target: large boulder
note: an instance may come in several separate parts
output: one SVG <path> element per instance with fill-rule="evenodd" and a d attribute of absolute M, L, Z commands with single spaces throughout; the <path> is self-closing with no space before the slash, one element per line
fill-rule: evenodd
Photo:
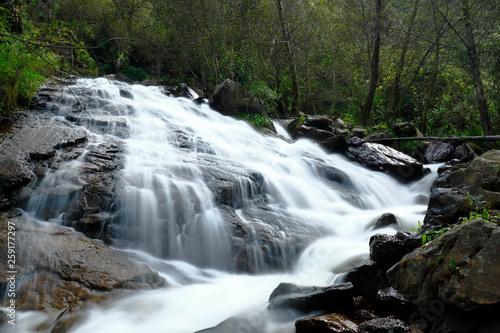
<path fill-rule="evenodd" d="M 268 307 L 276 316 L 283 318 L 292 318 L 299 314 L 322 313 L 333 313 L 350 314 L 354 309 L 353 298 L 357 295 L 354 286 L 350 283 L 344 283 L 326 287 L 302 287 L 286 283 L 282 283 L 272 293 Z"/>
<path fill-rule="evenodd" d="M 433 142 L 428 144 L 424 154 L 425 156 L 426 162 L 431 164 L 436 163 L 440 163 L 448 161 L 453 158 L 455 150 L 454 146 L 450 143 L 438 142 Z"/>
<path fill-rule="evenodd" d="M 267 115 L 264 105 L 260 99 L 252 94 L 239 84 L 227 78 L 225 81 L 218 85 L 216 87 L 209 99 L 209 103 L 211 107 L 222 114 L 233 116 L 244 113 Z"/>
<path fill-rule="evenodd" d="M 113 249 L 96 240 L 91 240 L 72 230 L 54 224 L 31 221 L 26 216 L 12 217 L 4 213 L 0 217 L 0 233 L 6 236 L 9 226 L 15 226 L 16 238 L 16 263 L 17 297 L 16 308 L 20 310 L 41 310 L 50 312 L 64 309 L 68 307 L 77 308 L 87 302 L 101 301 L 109 297 L 109 292 L 119 289 L 158 288 L 166 281 L 147 266 L 137 262 L 129 257 L 124 253 Z M 8 260 L 0 260 L 0 284 L 7 284 L 11 269 L 7 266 Z M 7 249 L 7 237 L 0 237 L 0 248 Z M 7 304 L 5 299 L 3 305 Z"/>
<path fill-rule="evenodd" d="M 500 253 L 500 228 L 497 224 L 478 219 L 471 222 L 462 224 L 452 229 L 423 247 L 417 249 L 407 255 L 387 272 L 388 279 L 394 287 L 421 308 L 427 307 L 437 300 L 443 307 L 449 305 L 466 311 L 500 304 L 500 266 L 498 262 L 498 253 Z"/>
<path fill-rule="evenodd" d="M 375 170 L 384 171 L 389 173 L 403 180 L 414 180 L 419 179 L 425 175 L 428 170 L 423 167 L 423 165 L 413 158 L 392 148 L 381 144 L 365 142 L 362 141 L 356 137 L 348 141 L 349 146 L 347 156 Z"/>
<path fill-rule="evenodd" d="M 328 116 L 320 115 L 310 115 L 304 120 L 303 124 L 306 126 L 315 128 L 319 129 L 332 132 L 333 122 Z"/>
<path fill-rule="evenodd" d="M 425 224 L 446 226 L 455 223 L 462 217 L 469 217 L 471 212 L 482 212 L 484 208 L 488 208 L 491 215 L 495 215 L 500 208 L 500 150 L 491 150 L 467 163 L 461 163 L 445 168 L 434 183 L 431 189 L 430 200 L 424 222 Z"/>

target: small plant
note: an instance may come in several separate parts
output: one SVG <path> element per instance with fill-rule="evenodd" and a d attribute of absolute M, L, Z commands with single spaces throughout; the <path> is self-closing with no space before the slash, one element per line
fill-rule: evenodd
<path fill-rule="evenodd" d="M 451 258 L 448 266 L 450 271 L 451 272 L 459 269 L 458 265 L 457 267 L 457 262 L 454 260 L 452 259 Z"/>
<path fill-rule="evenodd" d="M 460 223 L 465 223 L 481 218 L 487 221 L 496 221 L 496 218 L 491 218 L 491 214 L 490 214 L 489 210 L 491 203 L 487 201 L 479 201 L 483 196 L 481 195 L 475 198 L 471 196 L 469 191 L 464 199 L 469 201 L 469 205 L 474 207 L 474 210 L 470 212 L 469 217 L 461 217 L 459 220 Z"/>
<path fill-rule="evenodd" d="M 416 229 L 410 229 L 413 231 L 418 232 L 422 234 L 422 245 L 424 245 L 429 242 L 435 239 L 450 229 L 450 227 L 444 227 L 438 230 L 428 230 L 424 232 L 422 232 L 421 223 L 422 222 L 418 221 L 418 228 Z"/>

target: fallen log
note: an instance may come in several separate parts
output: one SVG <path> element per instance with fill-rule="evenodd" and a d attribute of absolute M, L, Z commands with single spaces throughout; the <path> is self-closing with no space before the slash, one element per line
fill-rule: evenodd
<path fill-rule="evenodd" d="M 365 139 L 364 142 L 380 143 L 387 142 L 410 141 L 430 141 L 453 142 L 459 143 L 468 142 L 493 142 L 500 141 L 500 135 L 492 135 L 488 136 L 475 136 L 453 137 L 413 137 L 391 138 Z"/>

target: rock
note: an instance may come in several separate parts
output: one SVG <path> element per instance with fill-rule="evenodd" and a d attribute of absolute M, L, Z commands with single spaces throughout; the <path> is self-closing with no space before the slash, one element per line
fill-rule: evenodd
<path fill-rule="evenodd" d="M 388 278 L 393 286 L 420 308 L 425 308 L 437 300 L 444 306 L 448 304 L 465 311 L 488 306 L 500 304 L 500 289 L 498 283 L 500 279 L 500 267 L 497 255 L 500 250 L 500 227 L 494 223 L 486 222 L 480 218 L 471 222 L 462 224 L 452 229 L 423 247 L 419 248 L 407 255 L 387 272 Z"/>
<path fill-rule="evenodd" d="M 361 139 L 366 137 L 368 135 L 368 131 L 364 128 L 360 127 L 354 127 L 351 131 L 351 135 L 354 136 L 361 138 Z"/>
<path fill-rule="evenodd" d="M 387 269 L 392 266 L 402 258 L 407 252 L 403 245 L 403 241 L 391 235 L 381 234 L 376 234 L 370 238 L 369 244 L 370 248 L 370 255 L 371 259 L 375 261 L 383 269 Z"/>
<path fill-rule="evenodd" d="M 387 227 L 393 225 L 398 225 L 398 221 L 394 214 L 390 213 L 384 213 L 377 221 L 375 224 L 374 229 L 378 229 Z"/>
<path fill-rule="evenodd" d="M 389 316 L 394 316 L 406 319 L 415 311 L 415 307 L 411 304 L 409 300 L 405 298 L 402 294 L 392 287 L 388 287 L 383 289 L 378 290 L 374 298 L 373 303 L 373 309 L 375 310 L 376 314 L 382 317 Z"/>
<path fill-rule="evenodd" d="M 350 282 L 354 285 L 359 294 L 366 298 L 369 302 L 372 301 L 376 294 L 379 289 L 383 289 L 389 287 L 390 285 L 385 275 L 385 270 L 383 269 L 374 262 L 371 262 L 357 267 L 346 274 L 345 281 Z"/>
<path fill-rule="evenodd" d="M 215 89 L 209 99 L 209 103 L 211 107 L 222 114 L 232 116 L 237 115 L 242 113 L 259 114 L 267 116 L 267 113 L 264 105 L 260 99 L 252 94 L 239 84 L 231 80 L 227 79 L 222 83 L 215 87 Z"/>
<path fill-rule="evenodd" d="M 338 129 L 345 129 L 346 127 L 345 123 L 341 118 L 337 118 L 333 123 L 333 128 Z"/>
<path fill-rule="evenodd" d="M 175 97 L 182 97 L 187 98 L 191 100 L 195 100 L 199 98 L 200 96 L 192 89 L 185 83 L 182 83 L 177 86 L 173 88 L 172 93 Z"/>
<path fill-rule="evenodd" d="M 311 127 L 330 132 L 332 131 L 333 122 L 329 117 L 322 115 L 310 115 L 304 120 L 303 125 L 304 125 L 308 127 Z"/>
<path fill-rule="evenodd" d="M 419 131 L 413 123 L 405 122 L 401 122 L 390 125 L 391 129 L 396 136 L 397 137 L 423 137 L 422 133 Z"/>
<path fill-rule="evenodd" d="M 109 297 L 109 292 L 118 289 L 158 288 L 166 281 L 147 266 L 131 259 L 124 253 L 110 248 L 99 241 L 91 240 L 69 229 L 50 223 L 42 223 L 27 220 L 24 216 L 11 218 L 4 213 L 0 218 L 0 224 L 1 232 L 6 234 L 8 222 L 16 227 L 16 259 L 17 281 L 23 281 L 18 286 L 17 293 L 18 299 L 16 305 L 18 310 L 41 310 L 49 312 L 67 308 L 68 306 L 77 307 L 87 302 L 101 301 Z M 9 276 L 8 272 L 7 261 L 0 261 L 0 283 L 6 283 Z M 7 237 L 1 237 L 0 243 L 1 248 L 7 248 Z"/>
<path fill-rule="evenodd" d="M 416 332 L 401 320 L 388 317 L 386 318 L 379 318 L 367 321 L 359 325 L 357 333 L 407 333 Z"/>
<path fill-rule="evenodd" d="M 303 125 L 299 125 L 295 130 L 294 135 L 295 138 L 307 138 L 318 143 L 321 146 L 331 153 L 334 152 L 343 152 L 347 150 L 347 144 L 345 139 L 342 135 L 334 134 L 332 132 Z"/>
<path fill-rule="evenodd" d="M 326 333 L 330 332 L 345 333 L 357 333 L 358 323 L 347 316 L 341 314 L 331 313 L 333 314 L 319 315 L 321 316 L 308 317 L 300 319 L 295 322 L 296 333 Z"/>
<path fill-rule="evenodd" d="M 250 321 L 249 319 L 245 318 L 232 317 L 226 320 L 214 327 L 202 330 L 195 332 L 196 333 L 242 333 L 261 332 L 264 328 L 259 325 L 259 321 L 255 322 Z"/>
<path fill-rule="evenodd" d="M 292 268 L 299 254 L 320 235 L 328 233 L 328 231 L 309 225 L 304 221 L 283 210 L 271 209 L 263 205 L 251 207 L 244 207 L 238 215 L 233 208 L 226 206 L 220 206 L 219 210 L 231 237 L 232 258 L 237 271 L 255 273 Z"/>
<path fill-rule="evenodd" d="M 426 159 L 429 164 L 446 162 L 450 160 L 453 156 L 455 149 L 450 143 L 437 142 L 433 142 L 428 144 L 427 148 L 424 154 Z"/>
<path fill-rule="evenodd" d="M 438 178 L 431 187 L 430 199 L 424 222 L 426 224 L 446 226 L 458 222 L 459 218 L 464 217 L 469 217 L 470 213 L 478 210 L 482 211 L 484 205 L 488 203 L 491 215 L 496 215 L 495 211 L 500 209 L 500 150 L 491 150 L 469 162 L 453 165 L 442 171 Z"/>
<path fill-rule="evenodd" d="M 462 144 L 455 148 L 452 158 L 460 161 L 460 163 L 464 163 L 474 159 L 477 156 L 470 144 Z"/>
<path fill-rule="evenodd" d="M 389 173 L 403 180 L 414 180 L 422 178 L 428 170 L 423 168 L 423 165 L 411 157 L 386 146 L 380 144 L 364 142 L 360 144 L 359 140 L 352 139 L 348 142 L 349 146 L 347 156 L 375 170 L 384 171 Z"/>
<path fill-rule="evenodd" d="M 354 310 L 353 298 L 356 294 L 354 286 L 350 283 L 344 283 L 326 287 L 302 287 L 286 285 L 278 287 L 279 291 L 274 291 L 270 300 L 268 307 L 270 311 L 275 313 L 279 317 L 293 317 L 298 314 L 319 313 L 335 313 L 348 314 Z"/>

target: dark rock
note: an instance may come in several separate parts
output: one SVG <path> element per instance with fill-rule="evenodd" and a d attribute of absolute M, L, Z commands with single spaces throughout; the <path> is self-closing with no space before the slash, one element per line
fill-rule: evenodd
<path fill-rule="evenodd" d="M 16 226 L 16 260 L 17 280 L 21 282 L 18 286 L 16 309 L 21 310 L 35 310 L 54 311 L 89 301 L 100 301 L 109 297 L 108 291 L 119 289 L 157 288 L 166 281 L 144 264 L 140 264 L 128 257 L 125 253 L 109 248 L 101 242 L 89 239 L 69 229 L 61 227 L 55 224 L 43 224 L 26 220 L 24 217 L 10 218 L 5 214 L 0 217 L 0 226 L 2 233 L 7 233 L 7 221 Z M 3 260 L 0 264 L 0 285 L 7 283 L 8 274 L 7 261 Z M 1 237 L 0 243 L 1 248 L 7 248 L 7 237 Z"/>
<path fill-rule="evenodd" d="M 394 134 L 398 137 L 423 137 L 422 133 L 419 131 L 413 123 L 405 122 L 401 122 L 390 125 L 390 127 Z"/>
<path fill-rule="evenodd" d="M 378 316 L 383 317 L 392 315 L 400 318 L 407 318 L 416 310 L 409 300 L 405 298 L 402 294 L 392 287 L 388 287 L 383 289 L 378 290 L 376 295 L 373 301 L 373 308 Z"/>
<path fill-rule="evenodd" d="M 200 97 L 197 93 L 186 84 L 182 83 L 177 86 L 173 88 L 172 94 L 176 97 L 182 97 L 187 98 L 191 100 L 195 100 Z"/>
<path fill-rule="evenodd" d="M 210 106 L 222 114 L 232 116 L 244 113 L 267 115 L 264 105 L 260 99 L 252 94 L 239 84 L 231 80 L 227 79 L 225 81 L 217 86 L 209 99 Z"/>
<path fill-rule="evenodd" d="M 288 294 L 283 294 L 270 300 L 268 307 L 270 311 L 274 312 L 277 316 L 283 318 L 292 317 L 298 314 L 318 313 L 335 313 L 349 314 L 354 310 L 353 297 L 357 295 L 354 286 L 350 283 L 344 283 L 327 287 L 316 287 L 292 288 L 292 292 Z"/>
<path fill-rule="evenodd" d="M 366 142 L 361 144 L 353 139 L 348 142 L 349 144 L 348 152 L 347 156 L 373 169 L 381 171 L 385 171 L 403 180 L 414 180 L 419 179 L 424 176 L 428 169 L 423 169 L 423 165 L 411 157 L 386 146 L 379 144 Z"/>
<path fill-rule="evenodd" d="M 290 133 L 294 133 L 297 127 L 303 123 L 303 119 L 299 118 L 290 118 L 292 119 L 287 119 L 281 120 L 282 122 L 282 126 Z"/>
<path fill-rule="evenodd" d="M 345 333 L 357 333 L 358 323 L 350 318 L 341 314 L 333 313 L 329 314 L 304 318 L 300 319 L 295 322 L 296 333 L 326 333 L 330 332 Z"/>
<path fill-rule="evenodd" d="M 331 132 L 332 130 L 333 122 L 329 117 L 322 115 L 310 115 L 304 120 L 303 125 L 304 125 L 308 127 L 311 127 Z"/>
<path fill-rule="evenodd" d="M 429 164 L 446 162 L 452 159 L 455 149 L 450 143 L 436 142 L 431 142 L 427 147 L 425 154 L 426 159 Z"/>
<path fill-rule="evenodd" d="M 500 209 L 500 172 L 498 168 L 500 167 L 500 151 L 496 150 L 492 150 L 476 158 L 470 162 L 453 165 L 441 170 L 441 174 L 431 187 L 430 199 L 424 222 L 426 224 L 446 226 L 458 222 L 459 218 L 464 217 L 469 217 L 470 213 L 478 210 L 482 210 L 484 204 L 489 203 L 490 212 L 495 216 L 495 210 Z"/>
<path fill-rule="evenodd" d="M 307 138 L 316 142 L 330 153 L 335 152 L 343 152 L 347 150 L 347 144 L 345 139 L 342 135 L 338 135 L 334 134 L 330 131 L 326 131 L 324 130 L 306 126 L 304 125 L 299 125 L 295 130 L 294 138 Z"/>
<path fill-rule="evenodd" d="M 345 279 L 347 282 L 351 282 L 359 293 L 361 295 L 365 297 L 368 301 L 372 301 L 376 294 L 378 290 L 386 288 L 390 286 L 390 284 L 387 279 L 385 275 L 385 269 L 383 269 L 374 262 L 369 262 L 371 263 L 364 264 L 352 270 L 346 274 Z"/>
<path fill-rule="evenodd" d="M 377 316 L 371 312 L 365 309 L 361 309 L 356 311 L 351 314 L 351 317 L 360 323 L 374 319 L 378 318 L 378 316 Z"/>
<path fill-rule="evenodd" d="M 392 266 L 402 258 L 407 252 L 404 246 L 403 241 L 391 235 L 380 234 L 376 234 L 370 238 L 370 255 L 371 259 L 375 261 L 383 269 L 387 269 Z"/>
<path fill-rule="evenodd" d="M 411 328 L 401 320 L 388 317 L 386 318 L 379 318 L 367 321 L 359 325 L 357 333 L 412 333 L 412 328 Z"/>
<path fill-rule="evenodd" d="M 455 148 L 452 158 L 460 161 L 460 163 L 464 163 L 473 160 L 473 159 L 478 156 L 476 154 L 470 145 L 471 144 L 462 144 Z"/>
<path fill-rule="evenodd" d="M 387 227 L 393 225 L 398 225 L 398 221 L 394 214 L 390 213 L 385 213 L 378 219 L 374 227 L 374 229 L 378 229 Z"/>
<path fill-rule="evenodd" d="M 387 272 L 388 278 L 393 286 L 420 308 L 428 307 L 432 302 L 438 301 L 443 308 L 447 303 L 465 311 L 500 304 L 500 289 L 497 284 L 500 279 L 500 267 L 497 263 L 497 255 L 500 250 L 500 227 L 494 223 L 488 223 L 480 218 L 471 222 L 462 224 L 448 231 L 422 248 L 419 248 L 407 255 Z"/>

